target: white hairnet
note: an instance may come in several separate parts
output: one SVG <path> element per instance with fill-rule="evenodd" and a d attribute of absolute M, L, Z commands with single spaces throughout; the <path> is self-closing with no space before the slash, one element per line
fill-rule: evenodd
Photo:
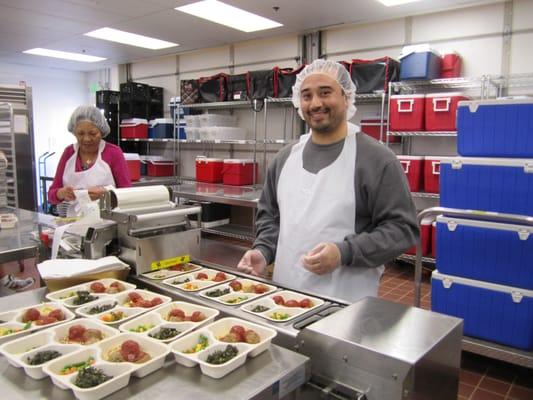
<path fill-rule="evenodd" d="M 301 110 L 300 97 L 301 85 L 306 78 L 312 74 L 322 73 L 330 76 L 335 79 L 342 89 L 347 99 L 348 105 L 346 116 L 347 121 L 355 115 L 356 110 L 355 103 L 356 86 L 355 86 L 347 69 L 342 64 L 329 60 L 317 59 L 307 66 L 297 75 L 295 84 L 292 89 L 292 102 L 294 107 L 298 109 L 298 113 L 303 120 L 304 118 Z"/>
<path fill-rule="evenodd" d="M 73 112 L 68 123 L 68 131 L 74 134 L 76 126 L 79 122 L 84 121 L 89 121 L 99 129 L 102 135 L 102 137 L 106 137 L 110 132 L 110 128 L 108 123 L 104 117 L 100 109 L 93 106 L 78 106 Z"/>

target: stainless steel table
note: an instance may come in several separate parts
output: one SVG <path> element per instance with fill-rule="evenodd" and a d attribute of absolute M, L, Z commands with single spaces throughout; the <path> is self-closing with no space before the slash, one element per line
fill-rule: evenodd
<path fill-rule="evenodd" d="M 38 255 L 39 245 L 39 240 L 34 238 L 32 232 L 38 231 L 39 221 L 41 214 L 21 209 L 9 207 L 0 207 L 0 213 L 14 213 L 18 219 L 18 223 L 14 228 L 4 229 L 0 230 L 0 264 L 3 263 L 34 257 Z"/>

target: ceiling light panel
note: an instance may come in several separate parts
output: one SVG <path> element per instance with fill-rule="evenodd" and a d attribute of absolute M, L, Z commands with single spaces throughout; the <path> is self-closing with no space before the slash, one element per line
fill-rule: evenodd
<path fill-rule="evenodd" d="M 379 2 L 388 7 L 401 5 L 416 2 L 421 0 L 378 0 Z"/>
<path fill-rule="evenodd" d="M 139 35 L 106 27 L 86 33 L 84 34 L 87 36 L 110 41 L 154 50 L 158 50 L 178 46 L 178 44 L 153 38 L 147 36 Z"/>
<path fill-rule="evenodd" d="M 34 48 L 22 52 L 23 53 L 42 56 L 64 59 L 75 61 L 86 62 L 96 62 L 106 60 L 106 58 L 99 57 L 83 54 L 67 52 L 60 51 L 41 48 Z"/>
<path fill-rule="evenodd" d="M 229 5 L 217 0 L 204 0 L 198 2 L 175 8 L 176 10 L 223 25 L 245 32 L 252 32 L 280 27 L 284 25 L 277 22 L 246 11 L 233 6 Z"/>

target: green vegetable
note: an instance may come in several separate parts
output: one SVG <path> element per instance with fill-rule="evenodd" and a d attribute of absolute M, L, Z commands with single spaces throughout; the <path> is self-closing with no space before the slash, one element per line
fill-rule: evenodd
<path fill-rule="evenodd" d="M 244 301 L 248 299 L 248 297 L 246 296 L 239 296 L 239 297 L 226 300 L 225 302 L 229 304 L 236 304 Z"/>
<path fill-rule="evenodd" d="M 200 335 L 199 338 L 198 343 L 191 348 L 184 351 L 183 352 L 183 353 L 188 354 L 195 353 L 200 351 L 204 349 L 209 345 L 208 339 L 205 335 Z"/>
<path fill-rule="evenodd" d="M 73 299 L 72 303 L 74 304 L 72 305 L 81 305 L 97 299 L 99 298 L 96 296 L 91 295 L 89 291 L 77 291 L 77 297 Z"/>
<path fill-rule="evenodd" d="M 87 367 L 79 371 L 78 375 L 75 380 L 74 384 L 81 388 L 91 388 L 99 385 L 109 380 L 113 377 L 105 374 L 102 370 L 92 367 Z"/>
<path fill-rule="evenodd" d="M 238 355 L 238 348 L 232 345 L 227 345 L 224 351 L 218 350 L 209 355 L 206 360 L 207 363 L 218 365 L 223 364 L 227 362 L 233 358 Z"/>
<path fill-rule="evenodd" d="M 51 351 L 42 351 L 37 353 L 32 357 L 28 357 L 27 359 L 27 363 L 31 365 L 39 365 L 54 359 L 61 356 L 62 354 L 57 351 L 53 350 Z"/>
<path fill-rule="evenodd" d="M 90 357 L 85 361 L 67 365 L 62 368 L 59 373 L 61 375 L 66 375 L 88 367 L 93 364 L 94 364 L 95 361 L 93 357 Z"/>
<path fill-rule="evenodd" d="M 186 278 L 182 280 L 177 279 L 172 282 L 173 285 L 176 285 L 186 283 L 192 281 L 188 278 Z"/>
<path fill-rule="evenodd" d="M 109 310 L 113 308 L 117 305 L 117 303 L 113 303 L 111 304 L 107 304 L 99 306 L 95 306 L 89 309 L 87 313 L 90 314 L 98 314 Z"/>
<path fill-rule="evenodd" d="M 144 325 L 138 325 L 137 327 L 129 329 L 129 331 L 139 333 L 145 332 L 154 327 L 154 325 L 152 324 L 148 324 Z"/>
<path fill-rule="evenodd" d="M 30 328 L 32 325 L 32 321 L 27 321 L 29 322 L 26 322 L 22 329 L 22 330 L 26 330 Z"/>
<path fill-rule="evenodd" d="M 259 313 L 264 312 L 270 309 L 269 307 L 261 306 L 262 305 L 258 305 L 251 310 L 253 312 Z"/>
<path fill-rule="evenodd" d="M 151 337 L 161 340 L 166 340 L 174 337 L 181 333 L 181 332 L 173 328 L 161 328 L 158 332 L 150 334 L 148 335 Z"/>
<path fill-rule="evenodd" d="M 207 295 L 205 296 L 214 297 L 219 297 L 225 294 L 226 294 L 230 293 L 230 289 L 228 288 L 222 290 L 220 289 L 213 290 L 205 293 Z"/>

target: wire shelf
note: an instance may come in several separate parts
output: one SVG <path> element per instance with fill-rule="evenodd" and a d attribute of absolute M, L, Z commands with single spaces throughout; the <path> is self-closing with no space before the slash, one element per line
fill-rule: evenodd
<path fill-rule="evenodd" d="M 457 131 L 389 131 L 387 135 L 394 136 L 398 136 L 402 137 L 403 136 L 407 137 L 409 136 L 432 137 L 453 137 L 457 136 Z"/>

